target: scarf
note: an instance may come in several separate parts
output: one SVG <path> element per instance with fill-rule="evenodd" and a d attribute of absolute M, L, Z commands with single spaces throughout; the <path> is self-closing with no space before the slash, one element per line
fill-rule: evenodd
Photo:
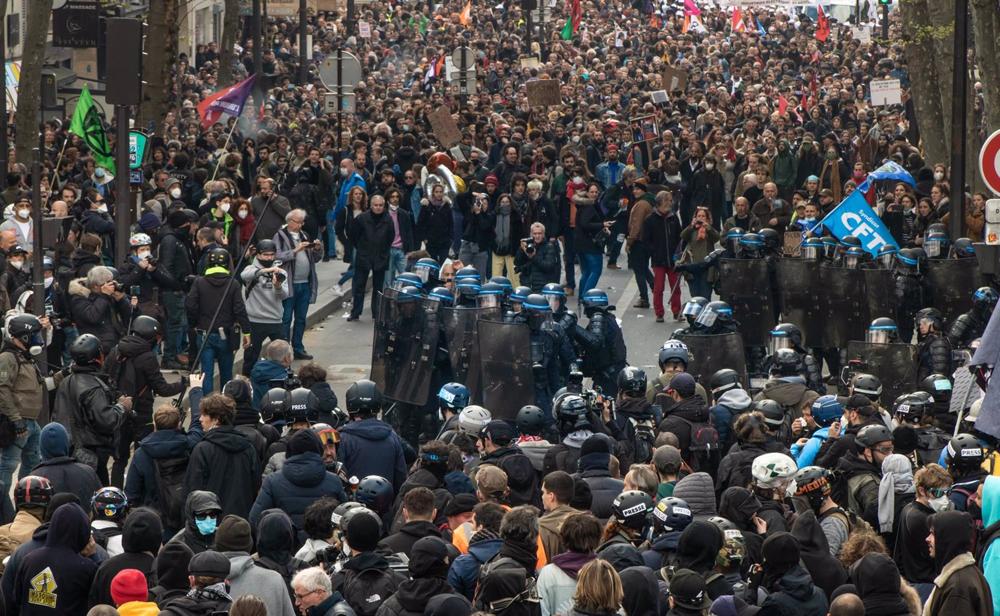
<path fill-rule="evenodd" d="M 509 557 L 518 563 L 527 571 L 529 575 L 533 576 L 536 570 L 537 562 L 537 545 L 534 543 L 529 543 L 505 539 L 499 551 L 500 557 Z"/>
<path fill-rule="evenodd" d="M 495 245 L 498 250 L 506 250 L 510 243 L 510 222 L 511 206 L 508 202 L 508 204 L 497 206 L 496 222 L 494 231 L 495 235 Z"/>
<path fill-rule="evenodd" d="M 469 545 L 471 545 L 483 541 L 493 540 L 499 538 L 498 533 L 485 528 L 475 532 L 469 540 Z"/>
<path fill-rule="evenodd" d="M 192 588 L 186 597 L 199 601 L 221 601 L 231 603 L 233 600 L 227 591 L 225 583 L 220 582 L 203 588 Z"/>
<path fill-rule="evenodd" d="M 892 454 L 883 461 L 882 468 L 883 475 L 879 485 L 878 500 L 878 510 L 879 532 L 886 533 L 893 531 L 895 517 L 895 494 L 911 493 L 915 491 L 912 467 L 909 460 L 903 454 Z"/>
<path fill-rule="evenodd" d="M 574 580 L 576 580 L 583 566 L 597 558 L 595 553 L 564 552 L 553 557 L 552 563 Z"/>

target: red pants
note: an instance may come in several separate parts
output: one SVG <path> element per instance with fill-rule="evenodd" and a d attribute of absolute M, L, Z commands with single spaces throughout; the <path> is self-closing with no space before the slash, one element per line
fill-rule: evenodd
<path fill-rule="evenodd" d="M 665 288 L 665 278 L 669 280 L 670 288 L 674 290 L 670 297 L 671 312 L 676 315 L 680 313 L 681 309 L 681 290 L 678 281 L 678 274 L 671 268 L 660 266 L 653 266 L 654 281 L 653 290 L 653 300 L 655 315 L 662 318 L 665 314 L 663 302 L 663 296 Z"/>

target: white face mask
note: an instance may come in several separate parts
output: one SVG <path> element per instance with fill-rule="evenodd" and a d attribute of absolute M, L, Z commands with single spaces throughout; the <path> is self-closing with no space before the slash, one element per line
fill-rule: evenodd
<path fill-rule="evenodd" d="M 17 217 L 24 220 L 28 219 L 30 215 L 30 209 L 23 208 L 16 210 Z"/>
<path fill-rule="evenodd" d="M 24 262 L 19 260 L 15 261 L 12 260 L 7 262 L 13 267 L 18 270 L 22 269 L 24 265 Z"/>
<path fill-rule="evenodd" d="M 101 213 L 107 213 L 108 211 L 108 207 L 106 204 L 102 203 L 98 206 L 97 211 Z"/>
<path fill-rule="evenodd" d="M 714 163 L 707 163 L 704 165 L 706 170 L 712 170 L 714 167 Z"/>
<path fill-rule="evenodd" d="M 941 512 L 949 510 L 951 508 L 951 504 L 947 494 L 945 494 L 937 498 L 929 499 L 928 504 L 935 512 Z"/>
<path fill-rule="evenodd" d="M 343 167 L 341 167 L 340 170 L 340 175 L 343 177 L 347 177 L 348 175 L 348 169 Z"/>
<path fill-rule="evenodd" d="M 50 288 L 54 281 L 54 277 L 45 277 L 44 280 L 44 286 L 46 289 Z"/>
<path fill-rule="evenodd" d="M 151 254 L 151 252 L 147 251 L 140 251 L 136 254 L 140 260 L 145 260 L 150 258 Z"/>
<path fill-rule="evenodd" d="M 230 203 L 226 202 L 219 204 L 219 208 L 224 214 L 229 212 L 231 205 Z"/>
<path fill-rule="evenodd" d="M 944 173 L 942 172 L 936 172 L 933 174 L 935 181 L 942 181 L 944 178 Z"/>
<path fill-rule="evenodd" d="M 245 210 L 240 210 L 237 214 L 238 218 L 242 219 L 246 219 L 249 213 Z"/>
<path fill-rule="evenodd" d="M 180 188 L 175 186 L 171 188 L 169 192 L 170 196 L 174 199 L 179 199 L 181 196 L 181 190 Z"/>

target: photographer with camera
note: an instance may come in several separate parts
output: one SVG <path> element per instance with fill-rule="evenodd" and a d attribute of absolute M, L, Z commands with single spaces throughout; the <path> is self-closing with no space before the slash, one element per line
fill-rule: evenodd
<path fill-rule="evenodd" d="M 6 264 L 0 274 L 0 286 L 10 299 L 11 308 L 16 304 L 20 294 L 31 282 L 31 276 L 28 270 L 28 252 L 24 247 L 17 245 L 9 249 Z"/>
<path fill-rule="evenodd" d="M 114 279 L 114 274 L 111 269 L 103 266 L 96 266 L 90 270 L 85 278 L 74 279 L 70 283 L 68 291 L 72 316 L 80 334 L 92 334 L 98 338 L 101 344 L 102 353 L 107 354 L 127 331 L 133 309 L 138 305 L 138 298 L 127 299 L 123 285 Z"/>
<path fill-rule="evenodd" d="M 256 257 L 240 274 L 244 287 L 245 303 L 250 326 L 250 345 L 244 354 L 243 365 L 243 374 L 249 376 L 260 354 L 261 348 L 265 340 L 285 339 L 282 322 L 284 311 L 283 302 L 288 296 L 290 291 L 288 277 L 280 262 L 276 260 L 277 246 L 273 240 L 263 239 L 256 243 Z"/>
<path fill-rule="evenodd" d="M 130 238 L 130 257 L 121 264 L 119 271 L 119 279 L 130 297 L 138 298 L 137 309 L 134 316 L 143 315 L 150 316 L 162 322 L 165 318 L 165 314 L 159 300 L 160 289 L 170 289 L 176 286 L 176 281 L 162 269 L 157 267 L 158 263 L 152 254 L 152 239 L 146 233 L 135 233 Z"/>
<path fill-rule="evenodd" d="M 480 272 L 489 272 L 490 258 L 490 249 L 494 241 L 494 228 L 491 216 L 493 212 L 485 186 L 477 182 L 471 185 L 470 190 L 458 195 L 456 199 L 456 205 L 463 214 L 464 225 L 459 253 L 459 259 L 464 263 L 471 264 Z"/>
<path fill-rule="evenodd" d="M 174 280 L 174 284 L 164 289 L 160 299 L 166 314 L 166 341 L 163 351 L 163 367 L 169 369 L 186 369 L 189 358 L 182 354 L 182 342 L 188 327 L 184 305 L 185 291 L 188 285 L 188 278 L 193 274 L 192 245 L 192 232 L 198 220 L 197 214 L 193 210 L 181 209 L 167 213 L 166 224 L 159 231 L 159 244 L 158 249 L 159 267 Z"/>
<path fill-rule="evenodd" d="M 555 240 L 546 239 L 546 228 L 541 222 L 534 222 L 530 228 L 530 237 L 521 239 L 518 251 L 515 257 L 515 270 L 519 273 L 521 283 L 531 288 L 533 293 L 541 293 L 544 286 L 549 283 L 559 283 L 561 271 L 560 250 Z"/>
<path fill-rule="evenodd" d="M 83 333 L 70 345 L 70 352 L 73 362 L 69 369 L 71 373 L 63 379 L 58 387 L 51 419 L 62 424 L 70 433 L 72 449 L 77 460 L 94 468 L 103 485 L 110 485 L 107 462 L 114 452 L 119 430 L 126 418 L 132 415 L 132 399 L 123 395 L 116 395 L 102 370 L 105 360 L 105 354 L 100 340 L 93 334 Z"/>
<path fill-rule="evenodd" d="M 221 383 L 231 380 L 235 350 L 242 344 L 244 349 L 250 345 L 250 325 L 242 295 L 237 284 L 232 281 L 230 254 L 225 248 L 216 248 L 207 254 L 205 275 L 197 277 L 185 301 L 189 322 L 194 325 L 201 348 L 201 369 L 205 374 L 203 391 L 207 394 L 212 392 L 214 383 L 214 367 L 218 360 Z"/>

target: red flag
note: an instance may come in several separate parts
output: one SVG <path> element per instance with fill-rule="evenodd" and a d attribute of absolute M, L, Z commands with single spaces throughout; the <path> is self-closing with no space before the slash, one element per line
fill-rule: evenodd
<path fill-rule="evenodd" d="M 804 92 L 802 95 L 801 102 L 801 106 L 804 114 L 808 112 L 808 100 L 807 96 Z"/>
<path fill-rule="evenodd" d="M 786 113 L 788 106 L 788 102 L 782 94 L 779 98 L 779 107 L 778 111 L 780 115 L 784 115 Z"/>
<path fill-rule="evenodd" d="M 815 34 L 816 39 L 822 42 L 826 42 L 830 34 L 830 25 L 821 5 L 817 4 L 818 13 L 817 16 L 817 22 Z"/>
<path fill-rule="evenodd" d="M 731 30 L 734 32 L 746 32 L 746 26 L 741 9 L 740 7 L 736 7 L 733 12 L 731 20 Z"/>
<path fill-rule="evenodd" d="M 471 23 L 471 0 L 468 1 L 460 14 L 459 19 L 461 25 L 465 26 L 469 26 Z"/>

